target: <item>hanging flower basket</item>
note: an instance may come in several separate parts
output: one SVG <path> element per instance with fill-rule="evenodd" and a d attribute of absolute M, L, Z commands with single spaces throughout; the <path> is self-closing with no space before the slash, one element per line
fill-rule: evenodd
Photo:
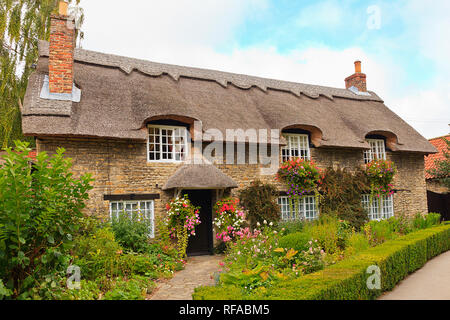
<path fill-rule="evenodd" d="M 192 205 L 186 194 L 184 197 L 171 200 L 166 206 L 168 217 L 168 226 L 170 237 L 177 240 L 178 251 L 180 258 L 184 258 L 186 255 L 186 251 L 188 243 L 188 238 L 191 236 L 195 236 L 195 227 L 201 223 L 199 215 L 199 208 Z"/>
<path fill-rule="evenodd" d="M 219 201 L 215 204 L 214 209 L 216 216 L 213 223 L 216 229 L 216 239 L 221 240 L 226 243 L 231 241 L 235 238 L 235 233 L 238 232 L 245 223 L 246 216 L 243 210 L 239 205 L 239 199 L 228 198 Z"/>
<path fill-rule="evenodd" d="M 318 185 L 320 184 L 323 177 L 319 169 L 313 161 L 308 161 L 298 158 L 300 159 L 291 160 L 284 163 L 282 165 L 278 171 L 277 175 L 277 179 L 285 183 L 288 189 L 286 194 L 290 197 L 301 198 L 307 194 L 312 192 L 317 193 Z"/>
<path fill-rule="evenodd" d="M 397 173 L 397 169 L 394 163 L 390 161 L 382 160 L 374 160 L 366 165 L 366 174 L 368 179 L 371 186 L 371 196 L 381 197 L 383 195 L 392 195 L 394 192 L 392 183 L 395 175 Z"/>

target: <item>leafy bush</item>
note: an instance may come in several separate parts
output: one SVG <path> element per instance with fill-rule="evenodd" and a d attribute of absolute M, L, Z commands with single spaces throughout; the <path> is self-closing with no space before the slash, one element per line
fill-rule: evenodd
<path fill-rule="evenodd" d="M 280 218 L 280 209 L 277 201 L 278 197 L 278 189 L 273 185 L 264 183 L 258 180 L 252 182 L 250 186 L 239 191 L 239 195 L 240 203 L 247 213 L 247 218 L 252 229 L 256 228 L 256 223 L 263 223 L 264 220 L 277 224 Z"/>
<path fill-rule="evenodd" d="M 127 212 L 122 212 L 116 217 L 112 219 L 112 229 L 114 233 L 116 241 L 126 250 L 141 253 L 147 252 L 149 249 L 149 238 L 151 227 L 151 222 L 147 219 L 141 215 L 135 214 L 131 216 L 126 213 Z"/>
<path fill-rule="evenodd" d="M 120 278 L 115 284 L 113 289 L 105 294 L 102 300 L 144 300 L 146 295 L 152 292 L 155 287 L 154 282 L 148 280 L 148 278 L 138 276 L 134 276 L 126 281 Z"/>
<path fill-rule="evenodd" d="M 277 230 L 279 231 L 283 231 L 283 234 L 287 235 L 292 233 L 301 232 L 304 228 L 305 223 L 308 223 L 304 220 L 302 220 L 298 219 L 300 220 L 283 221 L 279 222 L 277 226 Z"/>
<path fill-rule="evenodd" d="M 293 248 L 294 250 L 301 251 L 299 252 L 308 250 L 309 246 L 309 242 L 311 241 L 311 235 L 301 232 L 296 232 L 298 233 L 294 233 L 281 237 L 279 241 L 279 247 L 288 249 Z"/>
<path fill-rule="evenodd" d="M 351 256 L 360 252 L 366 250 L 370 247 L 370 243 L 369 241 L 364 234 L 360 233 L 354 233 L 348 238 L 345 252 L 345 256 Z"/>
<path fill-rule="evenodd" d="M 258 300 L 334 300 L 341 299 L 350 300 L 375 299 L 383 292 L 392 289 L 399 281 L 425 264 L 427 260 L 450 249 L 450 224 L 422 230 L 415 232 L 364 251 L 350 258 L 317 272 L 293 280 L 291 279 L 275 283 L 271 287 L 249 293 L 232 286 L 222 287 L 200 287 L 195 289 L 193 296 L 194 300 L 214 300 L 223 298 L 229 300 L 245 299 Z M 366 283 L 369 276 L 367 272 L 368 266 L 377 265 L 381 270 L 381 290 L 369 290 Z"/>
<path fill-rule="evenodd" d="M 378 245 L 388 240 L 391 240 L 401 235 L 397 232 L 398 228 L 398 220 L 394 217 L 386 220 L 373 220 L 367 223 L 364 227 L 364 231 L 368 240 L 372 246 Z"/>
<path fill-rule="evenodd" d="M 441 215 L 438 213 L 429 213 L 425 215 L 418 213 L 414 218 L 412 222 L 412 224 L 413 228 L 417 230 L 422 229 L 428 228 L 434 225 L 436 225 L 440 223 Z"/>
<path fill-rule="evenodd" d="M 115 240 L 114 234 L 110 227 L 105 226 L 105 227 L 97 229 L 94 234 L 79 237 L 75 240 L 75 244 L 73 252 L 74 258 L 74 264 L 80 267 L 81 271 L 81 276 L 84 278 L 93 280 L 101 276 L 106 275 L 110 277 L 118 276 L 123 274 L 122 270 L 120 270 L 119 258 L 123 251 L 123 249 Z"/>
<path fill-rule="evenodd" d="M 100 296 L 101 292 L 98 285 L 95 281 L 81 280 L 80 283 L 80 289 L 66 289 L 64 293 L 60 297 L 61 300 L 98 300 Z"/>
<path fill-rule="evenodd" d="M 312 238 L 318 241 L 320 246 L 324 249 L 326 253 L 331 255 L 338 254 L 345 249 L 345 245 L 347 237 L 349 237 L 351 232 L 347 223 L 343 221 L 339 220 L 334 216 L 330 215 L 321 215 L 318 220 L 312 222 L 305 225 L 304 232 L 311 235 Z"/>
<path fill-rule="evenodd" d="M 359 231 L 359 230 L 368 220 L 367 212 L 363 209 L 361 201 L 361 194 L 367 193 L 370 189 L 370 185 L 365 174 L 361 170 L 353 174 L 345 169 L 337 169 L 329 168 L 325 170 L 324 177 L 319 188 L 321 192 L 320 203 L 320 209 L 321 215 L 325 215 L 330 214 L 335 215 L 340 219 L 348 222 Z"/>
<path fill-rule="evenodd" d="M 6 287 L 14 291 L 15 297 L 25 294 L 21 297 L 26 299 L 26 291 L 48 274 L 58 270 L 64 270 L 68 265 L 70 259 L 68 255 L 72 239 L 82 224 L 82 210 L 85 206 L 84 202 L 88 197 L 88 192 L 92 187 L 88 184 L 92 181 L 89 175 L 83 175 L 79 178 L 74 178 L 71 172 L 71 160 L 63 157 L 64 149 L 58 149 L 56 155 L 50 157 L 44 152 L 39 153 L 33 166 L 29 162 L 29 154 L 31 150 L 27 144 L 16 140 L 16 148 L 14 153 L 10 148 L 6 149 L 5 163 L 0 168 L 0 276 L 5 282 Z"/>

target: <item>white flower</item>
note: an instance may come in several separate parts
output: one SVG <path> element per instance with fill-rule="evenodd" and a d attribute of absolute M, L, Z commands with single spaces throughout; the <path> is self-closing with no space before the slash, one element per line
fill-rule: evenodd
<path fill-rule="evenodd" d="M 267 224 L 267 221 L 265 220 L 262 222 L 265 224 Z"/>
<path fill-rule="evenodd" d="M 258 221 L 257 224 L 258 228 L 260 225 L 260 223 Z"/>
<path fill-rule="evenodd" d="M 269 226 L 273 226 L 273 224 L 274 223 L 270 222 Z"/>

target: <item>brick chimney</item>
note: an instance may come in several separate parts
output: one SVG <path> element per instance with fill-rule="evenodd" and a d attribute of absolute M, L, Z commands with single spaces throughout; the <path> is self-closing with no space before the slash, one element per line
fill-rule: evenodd
<path fill-rule="evenodd" d="M 73 71 L 75 40 L 75 26 L 74 19 L 68 16 L 68 3 L 65 1 L 59 1 L 58 14 L 52 14 L 51 17 L 50 43 L 49 48 L 49 89 L 50 93 L 63 94 L 71 94 L 73 85 Z"/>
<path fill-rule="evenodd" d="M 355 73 L 345 79 L 346 87 L 346 89 L 348 89 L 352 87 L 352 86 L 358 89 L 359 92 L 367 92 L 366 79 L 366 74 L 362 73 L 361 72 L 361 61 L 355 61 Z"/>

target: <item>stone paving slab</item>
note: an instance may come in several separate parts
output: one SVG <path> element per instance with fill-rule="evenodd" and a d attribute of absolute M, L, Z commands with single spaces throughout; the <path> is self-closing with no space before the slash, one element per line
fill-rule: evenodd
<path fill-rule="evenodd" d="M 203 256 L 189 257 L 184 269 L 176 273 L 172 279 L 160 284 L 150 298 L 150 300 L 192 300 L 192 295 L 196 287 L 204 285 L 214 285 L 213 273 L 218 271 L 220 268 L 219 263 L 224 258 L 223 255 L 215 255 L 213 256 Z"/>
<path fill-rule="evenodd" d="M 426 263 L 424 267 L 410 275 L 398 284 L 392 291 L 385 294 L 380 297 L 379 300 L 450 300 L 450 251 L 444 253 Z"/>

